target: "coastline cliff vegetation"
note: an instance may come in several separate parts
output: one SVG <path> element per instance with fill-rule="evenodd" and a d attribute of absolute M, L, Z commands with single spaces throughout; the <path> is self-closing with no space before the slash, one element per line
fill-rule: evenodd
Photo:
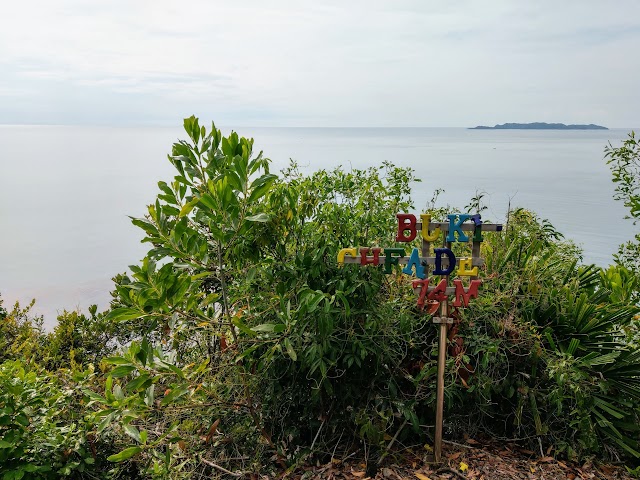
<path fill-rule="evenodd" d="M 296 472 L 301 467 L 358 454 L 370 475 L 414 445 L 427 454 L 433 439 L 437 337 L 429 316 L 417 309 L 409 276 L 384 274 L 381 269 L 337 264 L 336 255 L 343 246 L 394 245 L 397 213 L 411 210 L 412 170 L 388 163 L 363 170 L 337 170 L 302 174 L 294 163 L 277 176 L 252 140 L 201 125 L 194 116 L 184 120 L 186 139 L 175 143 L 168 158 L 175 168 L 175 178 L 163 180 L 145 216 L 131 221 L 145 232 L 148 255 L 128 272 L 115 277 L 110 308 L 105 312 L 62 312 L 56 328 L 48 334 L 28 307 L 0 305 L 0 478 L 224 478 Z M 582 263 L 580 250 L 546 221 L 525 209 L 510 212 L 505 230 L 484 240 L 481 294 L 463 313 L 447 364 L 444 437 L 452 442 L 471 437 L 518 441 L 522 448 L 560 459 L 621 461 L 634 470 L 640 461 L 640 315 L 639 237 L 622 248 L 614 264 L 605 269 Z M 610 145 L 606 151 L 618 192 L 634 219 L 640 218 L 639 153 L 633 133 L 621 148 Z M 433 206 L 429 212 L 436 221 L 452 210 Z M 474 214 L 483 211 L 480 197 L 465 209 Z"/>

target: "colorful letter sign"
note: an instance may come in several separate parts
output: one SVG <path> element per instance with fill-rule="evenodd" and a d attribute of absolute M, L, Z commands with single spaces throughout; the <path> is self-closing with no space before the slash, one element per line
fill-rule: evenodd
<path fill-rule="evenodd" d="M 502 231 L 502 226 L 495 224 L 483 224 L 480 214 L 473 215 L 460 213 L 447 215 L 448 222 L 432 223 L 430 214 L 420 214 L 420 223 L 414 214 L 397 214 L 397 225 L 396 242 L 405 243 L 414 241 L 420 231 L 422 242 L 422 251 L 414 247 L 408 255 L 404 248 L 381 248 L 377 247 L 343 248 L 338 255 L 338 264 L 358 263 L 362 266 L 384 266 L 385 273 L 392 274 L 394 265 L 403 266 L 402 273 L 416 276 L 412 286 L 418 294 L 418 306 L 423 310 L 428 303 L 430 312 L 435 311 L 434 305 L 453 296 L 452 307 L 468 306 L 471 299 L 477 297 L 481 280 L 477 279 L 479 268 L 484 265 L 484 261 L 479 255 L 483 231 Z M 473 242 L 472 257 L 457 258 L 451 248 L 451 243 L 464 243 Z M 465 288 L 460 277 L 470 277 L 469 285 Z M 441 277 L 439 281 L 431 282 L 428 271 L 431 266 L 431 276 Z M 448 287 L 448 276 L 456 276 L 452 287 Z M 431 244 L 439 241 L 443 244 L 432 249 Z"/>

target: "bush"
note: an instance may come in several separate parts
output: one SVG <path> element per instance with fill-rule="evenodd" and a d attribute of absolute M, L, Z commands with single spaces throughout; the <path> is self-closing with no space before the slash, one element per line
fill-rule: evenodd
<path fill-rule="evenodd" d="M 55 378 L 28 361 L 4 362 L 0 407 L 6 423 L 0 429 L 12 472 L 82 474 L 94 458 L 108 477 L 190 478 L 228 468 L 266 472 L 364 446 L 370 463 L 387 455 L 389 441 L 428 443 L 435 402 L 436 334 L 428 315 L 417 309 L 410 277 L 355 265 L 338 266 L 336 259 L 340 247 L 394 246 L 397 213 L 412 209 L 409 194 L 414 172 L 388 164 L 363 170 L 323 170 L 304 177 L 293 163 L 280 177 L 269 172 L 269 160 L 253 152 L 253 140 L 202 127 L 193 116 L 184 121 L 189 140 L 174 143 L 169 159 L 177 170 L 173 182 L 158 182 L 160 192 L 145 217 L 131 220 L 145 232 L 150 249 L 141 263 L 116 279 L 109 315 L 63 312 L 56 330 L 46 336 L 27 310 L 0 311 L 3 320 L 0 341 L 18 345 L 6 359 L 32 359 L 41 347 L 43 365 L 57 372 Z M 445 426 L 448 436 L 487 433 L 572 458 L 605 453 L 612 457 L 637 457 L 640 396 L 638 278 L 634 271 L 617 265 L 605 270 L 581 264 L 581 252 L 550 225 L 526 210 L 516 210 L 503 234 L 486 235 L 481 254 L 486 259 L 481 296 L 460 314 L 462 321 L 449 331 Z M 471 200 L 470 208 L 482 210 L 480 194 Z M 434 219 L 447 210 L 433 209 Z M 455 245 L 460 254 L 467 246 Z"/>
<path fill-rule="evenodd" d="M 467 310 L 461 330 L 467 349 L 461 354 L 465 359 L 452 359 L 458 369 L 472 368 L 467 387 L 458 388 L 455 396 L 463 405 L 458 416 L 466 428 L 487 431 L 494 435 L 529 439 L 531 449 L 542 444 L 570 457 L 600 454 L 638 456 L 638 416 L 640 404 L 640 352 L 637 342 L 630 342 L 630 332 L 637 336 L 639 308 L 632 302 L 635 279 L 623 267 L 613 267 L 603 272 L 594 266 L 580 266 L 577 251 L 572 245 L 557 241 L 557 233 L 549 226 L 545 227 L 527 212 L 519 211 L 511 219 L 506 236 L 489 238 L 486 245 L 488 262 L 483 295 Z"/>
<path fill-rule="evenodd" d="M 2 300 L 0 297 L 0 362 L 7 360 L 26 359 L 32 359 L 41 356 L 45 343 L 44 339 L 43 320 L 42 316 L 31 316 L 31 310 L 36 301 L 33 301 L 23 309 L 17 301 L 9 312 L 2 307 Z"/>
<path fill-rule="evenodd" d="M 429 441 L 421 425 L 432 424 L 435 398 L 435 328 L 417 307 L 409 276 L 386 275 L 379 269 L 336 265 L 337 250 L 349 246 L 394 246 L 396 213 L 411 209 L 409 195 L 413 172 L 389 164 L 365 170 L 318 172 L 309 176 L 300 175 L 294 163 L 278 178 L 269 172 L 269 160 L 252 154 L 253 141 L 203 128 L 194 117 L 184 121 L 190 141 L 174 144 L 170 158 L 178 172 L 172 183 L 159 182 L 161 192 L 146 217 L 132 221 L 146 232 L 151 248 L 141 265 L 132 267 L 132 274 L 118 277 L 112 309 L 106 320 L 124 324 L 135 340 L 125 354 L 107 359 L 107 388 L 91 393 L 101 436 L 112 436 L 121 453 L 111 459 L 132 462 L 149 474 L 171 473 L 175 478 L 210 469 L 212 461 L 238 467 L 262 466 L 269 456 L 282 466 L 316 455 L 364 443 L 373 456 L 387 455 L 383 448 L 391 437 L 412 442 Z M 610 455 L 638 455 L 637 418 L 640 395 L 634 277 L 619 266 L 603 272 L 593 266 L 581 266 L 580 251 L 550 225 L 523 209 L 513 213 L 503 234 L 487 235 L 482 250 L 487 262 L 481 296 L 462 315 L 464 320 L 450 335 L 445 424 L 451 434 L 486 432 L 506 438 L 516 437 L 572 457 L 601 453 L 605 443 Z"/>
<path fill-rule="evenodd" d="M 4 480 L 27 478 L 59 478 L 63 476 L 81 477 L 83 473 L 92 470 L 96 457 L 96 451 L 92 452 L 92 445 L 84 433 L 84 423 L 79 405 L 81 397 L 74 387 L 79 378 L 54 377 L 34 366 L 18 361 L 6 361 L 0 364 L 0 474 Z M 96 477 L 94 470 L 92 478 Z"/>

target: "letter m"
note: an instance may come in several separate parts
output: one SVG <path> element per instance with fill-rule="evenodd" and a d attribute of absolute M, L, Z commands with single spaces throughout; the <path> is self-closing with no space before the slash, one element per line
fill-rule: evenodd
<path fill-rule="evenodd" d="M 461 280 L 457 279 L 453 281 L 455 288 L 455 299 L 453 303 L 453 307 L 459 307 L 463 305 L 467 307 L 471 298 L 477 298 L 478 294 L 478 289 L 482 282 L 481 280 L 472 280 L 468 289 L 465 291 L 464 287 Z"/>

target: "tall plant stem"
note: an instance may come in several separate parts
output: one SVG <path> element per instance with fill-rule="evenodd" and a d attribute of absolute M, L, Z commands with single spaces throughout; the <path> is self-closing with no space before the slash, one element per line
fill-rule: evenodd
<path fill-rule="evenodd" d="M 223 314 L 226 319 L 236 345 L 238 344 L 238 340 L 236 331 L 232 322 L 230 313 L 229 308 L 227 288 L 226 283 L 225 277 L 223 269 L 222 247 L 218 241 L 217 247 L 218 259 L 218 269 L 220 277 L 222 293 L 223 301 Z"/>

